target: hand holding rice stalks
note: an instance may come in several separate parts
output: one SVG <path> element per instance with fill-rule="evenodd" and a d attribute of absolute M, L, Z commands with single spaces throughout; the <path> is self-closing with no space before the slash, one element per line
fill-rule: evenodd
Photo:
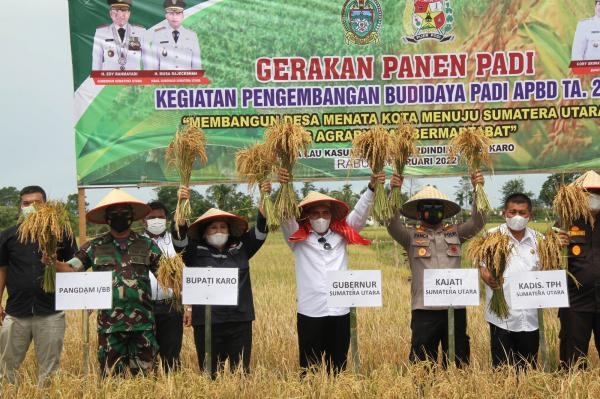
<path fill-rule="evenodd" d="M 205 133 L 199 128 L 189 125 L 184 125 L 178 130 L 168 147 L 165 156 L 168 165 L 175 167 L 180 177 L 180 182 L 182 186 L 188 187 L 190 183 L 193 168 L 196 158 L 203 165 L 207 164 L 206 143 Z M 192 211 L 189 199 L 178 200 L 174 216 L 177 231 L 179 225 L 183 225 L 190 219 Z"/>
<path fill-rule="evenodd" d="M 352 143 L 352 159 L 365 159 L 374 174 L 381 172 L 386 164 L 393 162 L 396 156 L 395 145 L 395 140 L 383 126 L 375 126 L 366 132 L 355 137 Z M 391 207 L 386 197 L 385 190 L 383 183 L 377 183 L 375 187 L 375 194 L 373 210 L 373 216 L 380 224 L 387 224 L 393 215 Z"/>
<path fill-rule="evenodd" d="M 276 163 L 276 158 L 273 153 L 269 152 L 265 145 L 256 143 L 244 149 L 240 149 L 236 154 L 236 168 L 238 175 L 246 180 L 249 190 L 251 190 L 268 180 Z M 260 204 L 265 214 L 268 226 L 270 230 L 274 230 L 278 227 L 279 223 L 270 194 L 261 189 L 260 196 Z"/>
<path fill-rule="evenodd" d="M 398 126 L 395 132 L 392 136 L 394 141 L 394 148 L 395 152 L 394 159 L 394 164 L 395 174 L 402 175 L 406 164 L 409 158 L 417 153 L 416 140 L 416 129 L 410 124 L 404 121 L 403 121 Z M 393 214 L 394 213 L 399 210 L 402 205 L 401 188 L 399 187 L 393 187 L 391 190 L 389 203 Z"/>
<path fill-rule="evenodd" d="M 471 174 L 479 171 L 482 166 L 486 166 L 492 170 L 492 164 L 489 149 L 491 141 L 485 134 L 484 130 L 480 127 L 470 127 L 460 133 L 449 142 L 449 157 L 458 157 L 466 165 L 468 170 Z M 489 213 L 492 209 L 488 197 L 481 184 L 477 184 L 474 189 L 474 198 L 477 211 L 483 214 Z"/>
<path fill-rule="evenodd" d="M 287 170 L 291 176 L 293 168 L 298 158 L 301 153 L 306 153 L 312 141 L 311 134 L 301 126 L 280 120 L 279 122 L 265 130 L 265 146 L 269 154 L 278 159 L 279 165 Z M 300 216 L 297 201 L 296 194 L 293 187 L 293 179 L 290 178 L 290 181 L 282 185 L 277 195 L 274 206 L 275 210 L 276 220 L 296 219 Z"/>
<path fill-rule="evenodd" d="M 591 225 L 593 229 L 594 223 L 594 216 L 590 208 L 585 190 L 580 185 L 574 184 L 564 185 L 563 183 L 558 189 L 552 205 L 553 210 L 560 220 L 561 226 L 564 230 L 568 229 L 577 219 L 582 219 Z"/>
<path fill-rule="evenodd" d="M 510 254 L 511 248 L 508 235 L 502 233 L 498 231 L 472 239 L 469 245 L 467 255 L 477 267 L 485 265 L 488 269 L 494 279 L 502 283 L 504 272 L 506 268 L 507 260 Z M 509 313 L 509 309 L 504 294 L 502 284 L 499 289 L 494 289 L 492 295 L 489 306 L 490 311 L 504 319 L 508 317 Z"/>
<path fill-rule="evenodd" d="M 172 289 L 175 300 L 179 303 L 181 298 L 183 277 L 183 268 L 185 267 L 181 253 L 178 253 L 170 258 L 164 254 L 161 257 L 159 261 L 157 275 L 157 280 L 162 287 Z"/>
<path fill-rule="evenodd" d="M 48 201 L 44 203 L 36 206 L 36 211 L 24 217 L 18 228 L 18 238 L 23 243 L 30 242 L 37 243 L 44 256 L 48 261 L 45 268 L 42 287 L 45 293 L 53 293 L 55 290 L 55 282 L 56 270 L 55 263 L 59 240 L 66 237 L 71 238 L 73 234 L 70 223 L 68 211 L 65 204 L 58 201 Z"/>

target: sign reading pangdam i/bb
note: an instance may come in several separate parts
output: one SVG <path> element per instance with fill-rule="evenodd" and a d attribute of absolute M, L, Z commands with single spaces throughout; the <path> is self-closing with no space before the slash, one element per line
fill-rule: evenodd
<path fill-rule="evenodd" d="M 112 272 L 92 272 L 70 273 L 59 273 L 56 274 L 55 294 L 56 310 L 98 309 L 110 309 L 112 306 Z"/>
<path fill-rule="evenodd" d="M 183 304 L 222 305 L 237 305 L 238 299 L 238 282 L 239 274 L 237 268 L 188 267 L 184 267 L 183 274 L 182 299 Z"/>
<path fill-rule="evenodd" d="M 566 170 L 600 168 L 600 54 L 596 32 L 599 12 L 592 0 L 480 0 L 313 0 L 250 2 L 246 0 L 186 0 L 177 2 L 178 11 L 166 11 L 164 0 L 133 0 L 127 11 L 111 9 L 106 0 L 69 0 L 75 95 L 75 133 L 78 182 L 80 186 L 176 182 L 178 174 L 165 166 L 164 151 L 181 123 L 201 127 L 207 136 L 208 165 L 193 172 L 193 182 L 237 181 L 234 164 L 235 151 L 262 140 L 264 130 L 280 118 L 305 126 L 312 136 L 312 149 L 301 158 L 293 175 L 298 179 L 366 178 L 370 173 L 366 162 L 349 158 L 352 139 L 377 124 L 392 130 L 404 119 L 416 128 L 418 154 L 408 160 L 406 175 L 463 174 L 464 169 L 448 152 L 448 141 L 470 127 L 482 127 L 492 140 L 490 149 L 495 172 Z"/>
<path fill-rule="evenodd" d="M 327 273 L 327 303 L 328 307 L 382 307 L 381 270 L 347 270 L 345 271 L 333 271 Z"/>
<path fill-rule="evenodd" d="M 566 270 L 553 270 L 551 271 L 539 271 L 525 272 L 511 275 L 509 285 L 511 307 L 515 309 L 548 308 L 569 307 L 569 302 L 567 284 Z"/>
<path fill-rule="evenodd" d="M 433 307 L 440 306 L 477 306 L 479 303 L 479 290 L 478 271 L 475 269 L 424 269 L 424 305 Z"/>

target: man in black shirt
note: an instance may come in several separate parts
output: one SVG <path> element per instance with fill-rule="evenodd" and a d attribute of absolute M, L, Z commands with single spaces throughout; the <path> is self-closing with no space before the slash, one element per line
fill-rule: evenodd
<path fill-rule="evenodd" d="M 33 339 L 38 367 L 38 384 L 43 384 L 46 378 L 58 369 L 65 330 L 65 314 L 55 310 L 55 293 L 48 294 L 43 291 L 42 286 L 45 266 L 42 262 L 42 254 L 37 243 L 28 242 L 22 243 L 18 237 L 18 224 L 3 231 L 0 238 L 0 380 L 6 379 L 11 383 L 16 383 L 16 372 L 25 357 L 30 344 Z M 34 204 L 46 202 L 46 194 L 40 186 L 27 186 L 20 191 L 20 204 L 22 216 L 35 211 Z M 76 249 L 75 241 L 65 238 L 58 244 L 57 259 L 65 261 L 71 259 Z M 5 288 L 7 289 L 8 297 L 5 309 L 1 306 Z"/>

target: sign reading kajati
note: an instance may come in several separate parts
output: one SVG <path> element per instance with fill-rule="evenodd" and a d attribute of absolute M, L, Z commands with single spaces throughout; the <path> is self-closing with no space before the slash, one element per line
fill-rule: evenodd
<path fill-rule="evenodd" d="M 514 309 L 549 308 L 562 307 L 568 307 L 569 303 L 566 276 L 566 270 L 553 270 L 551 271 L 540 271 L 524 272 L 510 276 L 509 286 L 511 305 Z"/>
<path fill-rule="evenodd" d="M 102 309 L 110 309 L 112 306 L 112 272 L 85 272 L 81 273 L 56 273 L 56 280 L 55 293 L 56 303 L 56 310 Z"/>
<path fill-rule="evenodd" d="M 345 271 L 333 271 L 327 273 L 327 305 L 330 307 L 382 307 L 381 286 L 381 270 L 347 270 Z"/>
<path fill-rule="evenodd" d="M 237 305 L 238 299 L 238 280 L 239 274 L 237 268 L 185 267 L 183 273 L 182 301 L 184 304 L 217 305 Z"/>
<path fill-rule="evenodd" d="M 424 296 L 424 305 L 433 307 L 436 306 L 475 306 L 479 304 L 479 290 L 478 273 L 476 269 L 424 269 L 424 284 L 423 288 Z"/>

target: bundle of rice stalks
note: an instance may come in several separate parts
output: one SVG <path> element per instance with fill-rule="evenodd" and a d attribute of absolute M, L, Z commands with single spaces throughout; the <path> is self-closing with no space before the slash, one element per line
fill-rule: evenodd
<path fill-rule="evenodd" d="M 296 194 L 293 188 L 292 170 L 300 154 L 306 153 L 312 141 L 311 134 L 299 125 L 284 122 L 282 117 L 279 122 L 265 130 L 265 143 L 266 151 L 278 160 L 280 166 L 286 169 L 290 175 L 290 181 L 282 185 L 277 195 L 274 206 L 275 210 L 276 220 L 285 220 L 293 218 L 298 218 L 300 215 L 297 205 L 297 201 Z"/>
<path fill-rule="evenodd" d="M 56 261 L 56 254 L 59 240 L 72 237 L 73 233 L 71 228 L 68 211 L 65 204 L 58 201 L 48 201 L 42 204 L 35 205 L 36 211 L 24 217 L 18 228 L 18 238 L 23 243 L 30 242 L 37 243 L 41 251 L 49 261 L 46 264 L 42 286 L 45 293 L 52 293 L 55 291 Z"/>
<path fill-rule="evenodd" d="M 589 207 L 588 199 L 584 188 L 576 184 L 572 184 L 566 185 L 562 184 L 558 189 L 552 205 L 553 210 L 558 217 L 562 228 L 565 230 L 569 228 L 575 220 L 582 219 L 593 227 L 594 223 L 594 216 Z"/>
<path fill-rule="evenodd" d="M 566 269 L 566 264 L 562 255 L 562 246 L 558 234 L 550 227 L 545 234 L 537 233 L 537 246 L 540 266 L 540 270 L 544 271 L 548 270 Z"/>
<path fill-rule="evenodd" d="M 181 253 L 177 253 L 175 256 L 169 257 L 163 254 L 159 261 L 157 275 L 157 280 L 163 287 L 172 289 L 174 298 L 176 303 L 180 303 L 182 289 L 183 275 L 183 268 L 185 267 Z"/>
<path fill-rule="evenodd" d="M 492 164 L 489 149 L 491 141 L 485 134 L 484 130 L 480 127 L 470 127 L 452 139 L 449 143 L 449 157 L 456 157 L 467 166 L 469 173 L 474 173 L 480 170 L 483 165 L 492 169 Z M 477 211 L 485 215 L 492 210 L 488 197 L 484 190 L 482 185 L 477 184 L 474 190 L 474 198 Z"/>
<path fill-rule="evenodd" d="M 397 128 L 394 135 L 392 136 L 394 143 L 394 149 L 395 153 L 394 158 L 394 164 L 395 174 L 402 175 L 406 164 L 409 158 L 417 153 L 416 140 L 416 129 L 410 124 L 404 121 L 402 121 Z M 390 194 L 390 199 L 389 201 L 392 212 L 394 213 L 400 209 L 402 205 L 401 188 L 399 187 L 393 187 Z"/>
<path fill-rule="evenodd" d="M 352 143 L 352 158 L 366 160 L 373 173 L 377 173 L 381 172 L 386 164 L 393 162 L 396 156 L 395 145 L 396 144 L 394 139 L 383 126 L 375 126 L 364 133 L 356 136 Z M 373 210 L 373 216 L 380 224 L 387 224 L 393 215 L 392 210 L 386 196 L 384 185 L 378 182 L 375 187 L 375 194 Z"/>
<path fill-rule="evenodd" d="M 489 306 L 490 311 L 504 319 L 509 316 L 509 309 L 504 295 L 504 291 L 502 286 L 503 280 L 503 276 L 511 249 L 508 236 L 498 231 L 472 239 L 468 249 L 467 255 L 473 262 L 477 266 L 485 265 L 490 272 L 493 278 L 500 283 L 500 288 L 494 289 Z"/>
<path fill-rule="evenodd" d="M 207 164 L 206 146 L 206 140 L 204 132 L 199 128 L 189 125 L 185 125 L 178 129 L 173 139 L 167 148 L 165 156 L 168 165 L 176 169 L 180 177 L 180 184 L 185 187 L 189 187 L 193 167 L 197 158 L 202 165 Z M 177 230 L 179 225 L 183 225 L 188 221 L 191 216 L 192 211 L 189 199 L 178 200 L 174 216 Z"/>
<path fill-rule="evenodd" d="M 266 145 L 256 143 L 247 148 L 239 150 L 236 154 L 236 170 L 239 176 L 245 179 L 248 185 L 249 190 L 251 190 L 268 180 L 276 163 L 276 158 L 272 153 L 268 151 Z M 269 229 L 274 230 L 278 227 L 279 223 L 275 212 L 274 205 L 269 194 L 261 189 L 260 196 L 260 204 L 264 212 Z"/>

